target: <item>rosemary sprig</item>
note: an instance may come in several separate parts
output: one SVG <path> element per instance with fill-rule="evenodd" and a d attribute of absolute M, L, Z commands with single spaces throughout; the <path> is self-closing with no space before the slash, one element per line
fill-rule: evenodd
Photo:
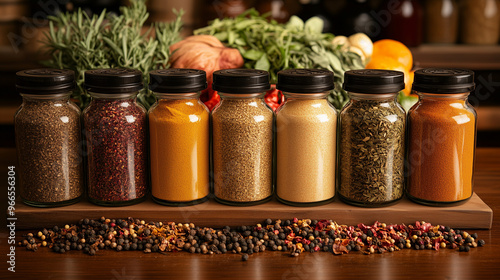
<path fill-rule="evenodd" d="M 178 17 L 175 21 L 168 23 L 155 23 L 144 33 L 143 28 L 149 15 L 144 0 L 132 0 L 130 6 L 120 7 L 120 16 L 104 11 L 99 15 L 89 16 L 80 9 L 73 13 L 62 13 L 55 17 L 50 17 L 50 31 L 45 34 L 45 44 L 52 59 L 42 62 L 49 67 L 75 70 L 78 87 L 72 98 L 77 99 L 81 107 L 85 107 L 88 103 L 90 98 L 83 88 L 84 72 L 91 69 L 101 68 L 124 67 L 138 69 L 144 73 L 144 81 L 147 85 L 149 71 L 169 67 L 170 45 L 181 39 L 179 33 L 182 25 L 181 18 L 183 12 L 174 11 Z M 145 90 L 139 94 L 139 101 L 148 108 L 154 102 L 154 98 L 149 91 Z"/>

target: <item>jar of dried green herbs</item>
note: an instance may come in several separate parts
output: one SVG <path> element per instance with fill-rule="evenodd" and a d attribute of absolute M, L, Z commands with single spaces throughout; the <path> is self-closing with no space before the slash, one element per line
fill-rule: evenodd
<path fill-rule="evenodd" d="M 273 131 L 274 113 L 265 103 L 263 99 L 266 90 L 270 88 L 268 72 L 260 70 L 246 69 L 230 69 L 213 72 L 213 89 L 218 91 L 221 97 L 221 103 L 212 111 L 213 131 L 213 163 L 214 191 L 216 200 L 224 204 L 237 205 L 251 205 L 265 202 L 271 198 L 273 181 Z"/>
<path fill-rule="evenodd" d="M 148 191 L 147 150 L 147 118 L 145 108 L 137 102 L 137 95 L 143 87 L 142 73 L 138 70 L 114 68 L 90 70 L 85 72 L 85 87 L 93 99 L 83 113 L 83 120 L 87 145 L 88 163 L 88 198 L 93 203 L 104 206 L 117 206 L 134 204 L 144 199 Z"/>
<path fill-rule="evenodd" d="M 15 131 L 19 168 L 20 196 L 25 204 L 38 207 L 48 207 L 68 205 L 77 202 L 83 193 L 84 189 L 84 183 L 81 150 L 81 126 L 80 122 L 81 114 L 80 109 L 70 100 L 70 96 L 75 86 L 74 72 L 70 70 L 48 69 L 32 69 L 18 72 L 16 84 L 19 92 L 23 99 L 23 103 L 15 115 Z"/>
<path fill-rule="evenodd" d="M 405 87 L 403 73 L 398 71 L 362 69 L 345 72 L 344 88 L 349 94 L 351 100 L 342 110 L 340 116 L 340 181 L 339 194 L 341 199 L 347 203 L 358 206 L 371 207 L 383 206 L 394 202 L 402 198 L 404 191 L 404 154 L 405 132 L 405 112 L 396 100 L 397 93 Z"/>
<path fill-rule="evenodd" d="M 325 99 L 334 86 L 334 76 L 332 71 L 317 69 L 288 69 L 278 72 L 278 79 L 277 88 L 283 91 L 287 101 L 278 109 L 276 120 L 277 156 L 277 197 L 283 203 L 295 206 L 310 206 L 328 203 L 334 198 L 336 179 L 336 162 L 337 156 L 336 152 L 337 116 L 336 109 Z"/>

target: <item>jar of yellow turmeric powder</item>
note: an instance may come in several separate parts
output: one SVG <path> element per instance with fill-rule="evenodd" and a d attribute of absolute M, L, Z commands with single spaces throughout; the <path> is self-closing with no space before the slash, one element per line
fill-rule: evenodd
<path fill-rule="evenodd" d="M 407 193 L 410 199 L 418 203 L 437 206 L 446 206 L 452 204 L 459 204 L 469 199 L 472 195 L 476 134 L 476 112 L 467 100 L 470 92 L 474 89 L 474 74 L 471 70 L 430 68 L 416 71 L 412 90 L 418 94 L 420 100 L 410 110 L 408 114 L 409 129 L 408 134 L 408 184 Z"/>
<path fill-rule="evenodd" d="M 207 87 L 205 71 L 190 69 L 165 69 L 150 71 L 150 88 L 157 98 L 157 102 L 150 108 L 149 115 L 151 176 L 152 194 L 155 202 L 166 205 L 193 205 L 206 201 L 209 193 L 209 153 L 210 137 L 209 110 L 199 99 L 201 90 Z"/>

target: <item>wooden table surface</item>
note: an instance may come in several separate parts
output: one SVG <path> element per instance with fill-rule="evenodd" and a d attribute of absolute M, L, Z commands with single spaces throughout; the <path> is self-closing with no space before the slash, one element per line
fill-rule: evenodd
<path fill-rule="evenodd" d="M 42 248 L 36 252 L 27 251 L 23 248 L 16 248 L 16 273 L 7 272 L 7 255 L 9 251 L 6 228 L 3 224 L 0 231 L 0 253 L 3 257 L 0 279 L 112 279 L 121 280 L 144 279 L 233 279 L 237 278 L 244 279 L 427 279 L 498 279 L 500 275 L 500 149 L 478 149 L 477 154 L 475 178 L 475 191 L 494 211 L 492 230 L 469 230 L 470 233 L 477 232 L 480 238 L 486 241 L 486 247 L 472 249 L 468 254 L 448 249 L 437 251 L 425 250 L 421 251 L 407 250 L 391 253 L 366 255 L 356 252 L 340 256 L 336 256 L 330 253 L 304 253 L 294 259 L 282 252 L 268 252 L 253 254 L 247 262 L 242 262 L 240 256 L 231 253 L 222 255 L 200 255 L 181 252 L 162 254 L 157 253 L 147 254 L 140 252 L 119 252 L 103 250 L 99 251 L 96 256 L 90 256 L 74 251 L 63 254 L 52 253 L 46 248 Z M 6 182 L 7 165 L 15 164 L 15 150 L 0 149 L 0 173 L 2 182 Z M 6 195 L 2 194 L 2 206 L 5 210 Z M 15 233 L 19 239 L 25 231 Z"/>

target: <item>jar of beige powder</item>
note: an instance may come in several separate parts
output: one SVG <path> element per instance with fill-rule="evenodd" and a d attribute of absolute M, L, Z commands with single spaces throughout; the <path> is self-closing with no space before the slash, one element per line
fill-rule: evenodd
<path fill-rule="evenodd" d="M 282 91 L 286 97 L 285 103 L 278 109 L 276 122 L 277 138 L 277 195 L 279 200 L 286 204 L 297 206 L 310 206 L 328 203 L 334 198 L 335 192 L 336 168 L 336 138 L 337 114 L 335 108 L 328 102 L 326 98 L 330 90 L 334 88 L 332 71 L 315 69 L 288 69 L 279 72 L 277 88 Z"/>

